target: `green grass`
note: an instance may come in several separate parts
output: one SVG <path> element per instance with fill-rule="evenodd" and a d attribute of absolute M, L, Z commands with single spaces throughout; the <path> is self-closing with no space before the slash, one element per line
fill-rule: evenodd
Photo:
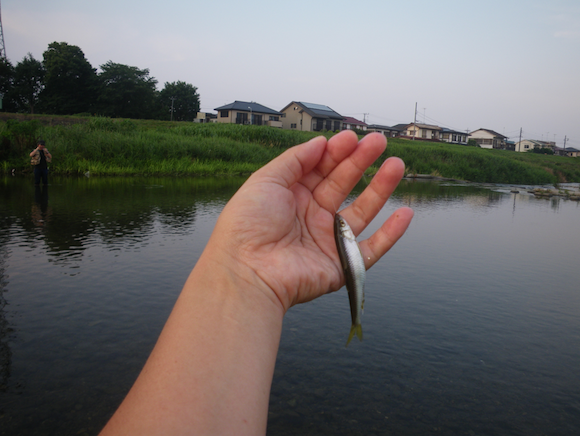
<path fill-rule="evenodd" d="M 397 156 L 404 160 L 408 172 L 418 174 L 436 174 L 446 177 L 475 182 L 517 184 L 551 184 L 559 182 L 580 182 L 580 159 L 498 150 L 484 149 L 453 144 L 413 141 L 402 139 L 392 138 L 386 151 L 382 157 Z"/>
<path fill-rule="evenodd" d="M 196 124 L 192 123 L 114 119 L 88 116 L 77 123 L 57 123 L 50 117 L 51 122 L 30 124 L 29 143 L 26 142 L 26 128 L 19 128 L 20 136 L 16 137 L 4 121 L 0 121 L 0 170 L 5 173 L 15 169 L 20 173 L 31 172 L 28 154 L 34 147 L 34 137 L 44 137 L 53 156 L 51 174 L 78 175 L 88 172 L 92 175 L 221 175 L 248 174 L 256 170 L 288 148 L 313 138 L 317 133 L 284 130 L 262 126 L 247 126 L 231 124 Z M 436 143 L 390 138 L 386 152 L 368 172 L 376 171 L 385 158 L 396 155 L 405 161 L 407 172 L 419 174 L 432 174 L 474 182 L 525 184 L 551 184 L 559 182 L 580 182 L 580 159 L 485 149 L 442 143 Z"/>
<path fill-rule="evenodd" d="M 137 174 L 164 175 L 247 174 L 256 170 L 291 146 L 307 141 L 317 135 L 313 133 L 282 130 L 263 126 L 246 126 L 226 124 L 206 124 L 129 120 L 116 120 L 105 118 L 89 118 L 86 122 L 69 125 L 43 126 L 35 131 L 34 136 L 44 138 L 53 157 L 51 173 L 77 175 L 88 171 L 93 175 L 133 175 Z M 3 162 L 2 169 L 13 168 L 20 172 L 30 171 L 28 151 L 18 151 L 15 156 Z M 0 124 L 0 135 L 8 136 L 4 122 Z M 29 145 L 30 151 L 34 146 L 34 141 Z"/>

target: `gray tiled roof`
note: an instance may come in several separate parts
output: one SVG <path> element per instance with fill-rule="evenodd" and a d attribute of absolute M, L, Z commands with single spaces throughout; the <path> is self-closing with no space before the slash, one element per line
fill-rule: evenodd
<path fill-rule="evenodd" d="M 254 102 L 234 101 L 235 102 L 213 109 L 217 111 L 228 110 L 232 110 L 252 112 L 266 114 L 281 115 L 281 113 L 260 104 Z"/>
<path fill-rule="evenodd" d="M 441 128 L 442 133 L 448 133 L 455 134 L 468 135 L 468 133 L 464 131 L 460 131 L 447 128 L 443 128 L 445 127 Z"/>
<path fill-rule="evenodd" d="M 339 120 L 343 120 L 345 118 L 336 112 L 328 106 L 310 103 L 300 102 L 293 101 L 282 109 L 283 111 L 292 106 L 299 107 L 305 112 L 314 118 L 333 119 Z"/>
<path fill-rule="evenodd" d="M 507 137 L 492 130 L 488 129 L 487 129 L 482 128 L 478 129 L 469 133 L 469 135 L 471 135 L 479 130 L 487 131 L 488 132 L 494 136 L 501 138 L 507 139 Z"/>

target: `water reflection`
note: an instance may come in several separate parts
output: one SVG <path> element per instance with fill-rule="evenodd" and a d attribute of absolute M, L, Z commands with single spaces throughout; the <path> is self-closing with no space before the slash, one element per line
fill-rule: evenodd
<path fill-rule="evenodd" d="M 7 283 L 5 263 L 8 256 L 6 246 L 6 233 L 0 229 L 0 393 L 7 391 L 11 367 L 11 350 L 9 344 L 11 329 L 7 317 L 7 303 L 5 295 Z"/>
<path fill-rule="evenodd" d="M 48 189 L 49 189 L 47 185 L 35 185 L 35 201 L 32 206 L 32 212 L 31 212 L 33 224 L 39 227 L 43 227 L 49 220 L 52 212 L 48 205 Z"/>
<path fill-rule="evenodd" d="M 96 243 L 102 243 L 113 249 L 125 246 L 135 247 L 148 239 L 156 222 L 171 234 L 187 233 L 193 229 L 197 213 L 201 213 L 218 205 L 223 205 L 242 183 L 244 179 L 231 177 L 220 179 L 213 178 L 201 179 L 113 178 L 53 178 L 50 186 L 38 187 L 29 186 L 20 179 L 4 178 L 0 191 L 0 198 L 7 221 L 5 225 L 18 224 L 11 234 L 28 241 L 37 241 L 40 236 L 48 251 L 49 256 L 67 260 L 80 259 L 87 248 Z M 49 204 L 48 192 L 50 188 L 52 198 Z"/>
<path fill-rule="evenodd" d="M 270 404 L 269 434 L 427 434 L 432 431 L 446 434 L 565 434 L 558 425 L 566 421 L 570 435 L 580 428 L 580 387 L 575 373 L 580 354 L 580 299 L 575 273 L 580 243 L 574 231 L 579 205 L 563 199 L 539 200 L 525 192 L 511 193 L 509 188 L 405 180 L 363 236 L 367 237 L 395 208 L 406 204 L 417 211 L 409 232 L 368 275 L 365 341 L 345 350 L 344 341 L 350 326 L 347 297 L 343 291 L 291 309 L 285 322 Z M 53 178 L 46 190 L 36 190 L 30 180 L 11 178 L 0 181 L 0 434 L 96 434 L 125 395 L 141 369 L 193 264 L 203 249 L 222 208 L 244 179 L 88 178 Z M 359 194 L 368 183 L 358 184 L 353 194 Z"/>
<path fill-rule="evenodd" d="M 195 229 L 196 216 L 200 213 L 215 213 L 215 207 L 221 208 L 243 182 L 243 178 L 166 179 L 160 178 L 55 178 L 50 186 L 30 186 L 18 178 L 4 178 L 0 187 L 0 200 L 3 206 L 4 228 L 15 225 L 11 232 L 11 236 L 17 235 L 25 241 L 43 241 L 50 256 L 66 258 L 80 258 L 87 248 L 98 242 L 115 249 L 127 245 L 135 246 L 147 240 L 151 234 L 154 226 L 159 225 L 167 234 L 187 234 Z M 432 213 L 437 209 L 455 207 L 465 203 L 472 209 L 494 208 L 502 201 L 513 198 L 513 210 L 515 214 L 517 202 L 534 201 L 549 205 L 556 212 L 564 199 L 553 197 L 549 200 L 537 199 L 530 195 L 515 194 L 509 195 L 482 186 L 462 184 L 441 184 L 428 181 L 403 180 L 392 198 L 420 212 Z M 356 186 L 347 204 L 367 186 L 367 181 Z M 49 189 L 52 196 L 49 203 Z"/>

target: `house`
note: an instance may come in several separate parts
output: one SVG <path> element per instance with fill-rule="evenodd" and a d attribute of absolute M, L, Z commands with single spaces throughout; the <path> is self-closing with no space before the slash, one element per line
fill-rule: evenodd
<path fill-rule="evenodd" d="M 562 156 L 575 157 L 580 157 L 580 150 L 573 148 L 569 147 L 563 148 L 556 147 L 554 148 L 555 154 Z"/>
<path fill-rule="evenodd" d="M 468 133 L 464 132 L 457 131 L 446 128 L 441 128 L 440 135 L 440 140 L 444 142 L 452 143 L 456 144 L 467 145 L 468 141 Z"/>
<path fill-rule="evenodd" d="M 358 120 L 352 117 L 344 117 L 343 121 L 342 122 L 342 130 L 353 130 L 358 129 L 356 130 L 366 131 L 368 127 L 366 123 Z"/>
<path fill-rule="evenodd" d="M 505 150 L 511 151 L 515 151 L 515 148 L 516 144 L 514 141 L 506 140 L 505 143 Z"/>
<path fill-rule="evenodd" d="M 297 102 L 293 101 L 281 110 L 282 116 L 282 128 L 287 129 L 306 131 L 320 131 L 324 130 L 331 131 L 340 131 L 344 117 L 339 114 L 327 106 L 316 104 L 301 102 Z"/>
<path fill-rule="evenodd" d="M 515 144 L 515 151 L 520 152 L 525 152 L 529 151 L 533 149 L 539 149 L 546 148 L 554 150 L 556 143 L 534 140 L 525 139 L 520 141 Z"/>
<path fill-rule="evenodd" d="M 401 136 L 406 138 L 423 140 L 436 141 L 440 140 L 440 133 L 442 128 L 437 126 L 424 124 L 414 123 L 406 125 L 404 132 L 402 130 Z"/>
<path fill-rule="evenodd" d="M 480 129 L 470 132 L 468 139 L 473 139 L 481 148 L 492 149 L 505 149 L 507 137 L 496 132 L 492 130 L 480 128 Z"/>
<path fill-rule="evenodd" d="M 399 133 L 400 132 L 392 127 L 381 125 L 373 124 L 368 126 L 368 132 L 377 132 L 382 134 L 386 136 L 387 137 L 394 137 L 398 136 Z"/>
<path fill-rule="evenodd" d="M 405 132 L 406 132 L 407 124 L 398 124 L 391 127 L 391 131 L 393 134 L 393 136 L 404 136 Z"/>
<path fill-rule="evenodd" d="M 217 122 L 217 115 L 212 113 L 200 112 L 199 111 L 196 115 L 196 119 L 195 117 L 193 121 L 195 123 L 213 123 Z"/>
<path fill-rule="evenodd" d="M 283 123 L 280 120 L 283 114 L 260 104 L 255 102 L 233 101 L 235 102 L 214 109 L 217 113 L 217 123 L 229 123 L 253 125 L 266 125 L 281 128 Z"/>

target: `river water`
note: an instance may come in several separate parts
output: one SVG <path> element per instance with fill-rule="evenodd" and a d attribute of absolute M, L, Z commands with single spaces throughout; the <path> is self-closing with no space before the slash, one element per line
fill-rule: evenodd
<path fill-rule="evenodd" d="M 565 199 L 536 199 L 522 187 L 514 194 L 511 187 L 404 181 L 362 238 L 368 236 L 395 208 L 405 205 L 415 209 L 415 217 L 407 234 L 368 274 L 363 322 L 365 340 L 344 346 L 350 327 L 348 300 L 345 289 L 290 310 L 285 321 L 271 395 L 268 435 L 492 435 L 580 435 L 580 204 Z M 28 178 L 0 178 L 0 435 L 96 435 L 123 399 L 148 356 L 184 282 L 207 241 L 220 210 L 243 181 L 238 179 L 103 178 L 53 179 L 48 187 L 36 189 Z"/>

